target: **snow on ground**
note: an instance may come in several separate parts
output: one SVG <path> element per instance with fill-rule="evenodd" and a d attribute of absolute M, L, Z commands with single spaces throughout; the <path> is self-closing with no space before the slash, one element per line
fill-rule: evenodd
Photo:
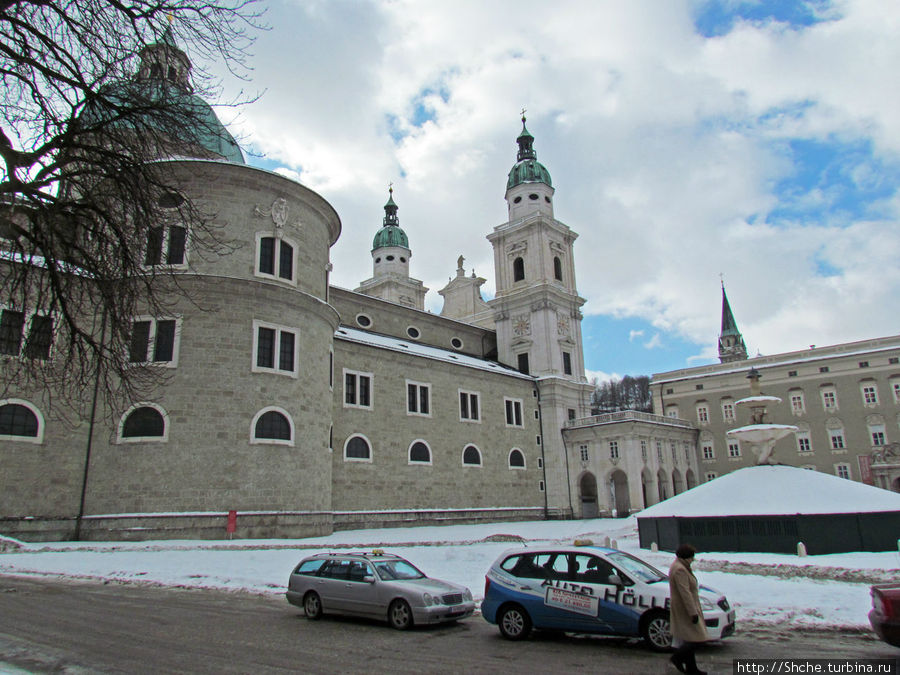
<path fill-rule="evenodd" d="M 326 550 L 382 548 L 410 559 L 428 575 L 467 585 L 479 601 L 483 594 L 484 574 L 494 559 L 509 548 L 546 543 L 570 543 L 577 538 L 589 538 L 599 545 L 609 541 L 666 571 L 674 555 L 639 549 L 635 517 L 624 519 L 519 522 L 345 531 L 322 537 L 288 540 L 105 542 L 62 542 L 27 544 L 0 554 L 0 573 L 50 576 L 275 594 L 283 594 L 291 568 L 303 557 Z M 804 557 L 764 553 L 699 553 L 694 568 L 700 582 L 724 593 L 737 611 L 739 622 L 767 626 L 782 624 L 811 627 L 868 629 L 869 584 L 900 578 L 900 552 L 854 553 Z"/>

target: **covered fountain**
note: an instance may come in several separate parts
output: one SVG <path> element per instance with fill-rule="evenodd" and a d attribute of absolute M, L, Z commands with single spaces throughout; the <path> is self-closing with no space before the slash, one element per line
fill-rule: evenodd
<path fill-rule="evenodd" d="M 758 372 L 752 368 L 749 374 L 751 396 L 736 402 L 740 408 L 749 410 L 750 424 L 727 432 L 727 436 L 748 444 L 757 456 L 757 464 L 730 472 L 637 513 L 640 547 L 674 551 L 682 543 L 690 543 L 702 551 L 738 551 L 796 553 L 802 549 L 812 555 L 857 551 L 884 551 L 897 549 L 900 530 L 900 494 L 821 472 L 775 463 L 774 450 L 777 441 L 797 431 L 797 427 L 767 422 L 767 410 L 776 406 L 782 399 L 760 393 Z"/>

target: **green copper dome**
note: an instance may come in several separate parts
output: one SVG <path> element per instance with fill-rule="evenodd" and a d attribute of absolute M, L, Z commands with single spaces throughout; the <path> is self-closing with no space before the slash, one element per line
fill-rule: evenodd
<path fill-rule="evenodd" d="M 508 174 L 507 190 L 523 183 L 543 183 L 552 188 L 552 183 L 549 171 L 536 159 L 536 153 L 533 148 L 534 137 L 530 133 L 525 126 L 525 116 L 522 117 L 523 129 L 516 141 L 519 147 L 517 155 L 517 161 Z"/>
<path fill-rule="evenodd" d="M 218 157 L 234 163 L 245 164 L 240 147 L 218 118 L 212 107 L 199 96 L 192 93 L 189 81 L 190 62 L 185 54 L 174 44 L 171 29 L 167 29 L 160 42 L 145 47 L 141 53 L 142 64 L 137 78 L 130 82 L 120 82 L 106 87 L 99 98 L 89 102 L 80 118 L 81 125 L 88 128 L 95 125 L 101 130 L 109 123 L 120 128 L 153 135 L 162 133 L 172 145 L 170 152 L 181 156 Z"/>
<path fill-rule="evenodd" d="M 388 247 L 398 247 L 409 248 L 408 238 L 406 234 L 399 226 L 399 220 L 397 215 L 398 207 L 392 199 L 392 188 L 391 188 L 388 202 L 384 205 L 385 215 L 382 228 L 376 234 L 373 241 L 373 250 Z"/>

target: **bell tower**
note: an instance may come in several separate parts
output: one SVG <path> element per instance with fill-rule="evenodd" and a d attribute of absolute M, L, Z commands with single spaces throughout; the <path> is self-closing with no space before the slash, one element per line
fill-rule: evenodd
<path fill-rule="evenodd" d="M 361 283 L 356 292 L 415 308 L 424 311 L 424 299 L 428 290 L 420 280 L 409 277 L 409 261 L 412 255 L 407 235 L 399 225 L 398 207 L 393 198 L 393 190 L 390 186 L 388 202 L 384 206 L 385 215 L 382 226 L 375 235 L 371 252 L 373 263 L 373 276 Z"/>
<path fill-rule="evenodd" d="M 748 359 L 745 343 L 737 326 L 722 282 L 722 306 L 721 329 L 718 344 L 719 359 L 721 363 L 743 360 Z"/>
<path fill-rule="evenodd" d="M 523 115 L 516 162 L 509 172 L 505 194 L 509 220 L 495 228 L 487 237 L 493 246 L 496 283 L 496 297 L 488 303 L 494 313 L 499 361 L 535 377 L 535 386 L 543 429 L 542 447 L 549 516 L 570 517 L 573 511 L 571 500 L 572 489 L 564 430 L 575 419 L 590 416 L 590 387 L 585 376 L 581 328 L 583 299 L 577 294 L 574 268 L 573 247 L 577 234 L 553 216 L 554 191 L 549 171 L 537 160 L 533 137 L 526 127 Z"/>

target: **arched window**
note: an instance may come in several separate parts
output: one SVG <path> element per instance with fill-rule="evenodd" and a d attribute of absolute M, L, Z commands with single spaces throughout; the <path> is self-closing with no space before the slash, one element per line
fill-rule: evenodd
<path fill-rule="evenodd" d="M 12 399 L 0 402 L 0 439 L 23 441 L 35 443 L 40 443 L 43 439 L 43 425 L 42 418 L 37 410 L 25 402 L 17 399 Z"/>
<path fill-rule="evenodd" d="M 366 438 L 360 435 L 354 435 L 346 441 L 344 449 L 344 459 L 348 461 L 359 461 L 372 462 L 372 455 L 371 446 Z"/>
<path fill-rule="evenodd" d="M 160 441 L 167 440 L 167 431 L 166 416 L 163 410 L 152 404 L 141 403 L 137 405 L 124 415 L 120 428 L 120 440 L 131 442 L 146 441 Z"/>
<path fill-rule="evenodd" d="M 409 452 L 409 463 L 418 463 L 431 464 L 431 452 L 429 447 L 423 440 L 417 440 L 410 445 Z"/>
<path fill-rule="evenodd" d="M 563 280 L 562 269 L 562 264 L 560 258 L 557 256 L 555 256 L 553 261 L 554 269 L 554 273 L 555 279 L 561 281 Z"/>
<path fill-rule="evenodd" d="M 466 466 L 481 466 L 482 464 L 481 454 L 477 447 L 473 445 L 467 445 L 464 449 L 462 457 L 462 463 Z"/>
<path fill-rule="evenodd" d="M 276 443 L 286 445 L 294 445 L 294 426 L 287 411 L 274 407 L 260 410 L 256 415 L 253 421 L 253 435 L 251 443 Z"/>
<path fill-rule="evenodd" d="M 523 469 L 526 467 L 524 454 L 518 448 L 514 448 L 510 451 L 508 460 L 510 469 Z"/>
<path fill-rule="evenodd" d="M 521 281 L 525 279 L 525 268 L 524 261 L 522 257 L 517 257 L 513 263 L 513 281 L 516 282 Z"/>

